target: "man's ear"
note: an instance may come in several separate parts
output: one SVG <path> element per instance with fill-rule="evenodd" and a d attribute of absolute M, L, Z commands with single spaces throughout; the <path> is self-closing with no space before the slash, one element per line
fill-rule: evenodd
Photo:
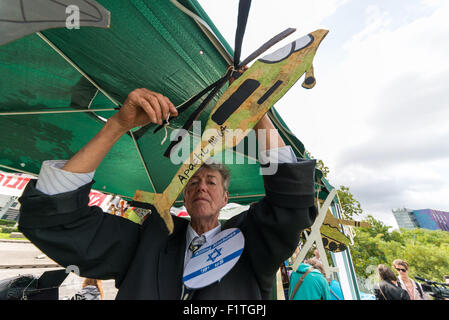
<path fill-rule="evenodd" d="M 225 202 L 225 206 L 228 202 L 229 198 L 229 193 L 227 190 L 224 195 L 225 199 L 224 197 Z"/>

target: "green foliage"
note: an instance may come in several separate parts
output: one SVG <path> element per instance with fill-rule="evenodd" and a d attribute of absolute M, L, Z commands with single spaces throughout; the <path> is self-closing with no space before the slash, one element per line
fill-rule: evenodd
<path fill-rule="evenodd" d="M 6 239 L 11 240 L 9 239 L 18 240 L 28 240 L 25 237 L 21 238 L 10 238 L 10 233 L 1 233 L 0 231 L 0 239 Z"/>
<path fill-rule="evenodd" d="M 357 216 L 361 215 L 363 212 L 360 202 L 354 198 L 348 187 L 344 186 L 340 186 L 337 192 L 339 198 L 343 213 L 343 219 L 353 219 Z M 316 164 L 316 168 L 320 170 L 323 174 L 323 176 L 326 180 L 330 171 L 329 167 L 326 166 L 323 160 L 317 160 Z M 315 159 L 312 154 L 308 153 L 308 154 L 311 159 Z"/>
<path fill-rule="evenodd" d="M 396 259 L 406 260 L 410 266 L 409 277 L 420 276 L 438 282 L 443 282 L 443 275 L 449 275 L 449 231 L 434 231 L 423 229 L 416 229 L 410 230 L 402 229 L 389 232 L 391 228 L 369 214 L 364 220 L 371 224 L 371 228 L 355 228 L 356 234 L 354 238 L 354 245 L 350 247 L 352 258 L 358 279 L 367 279 L 371 283 L 379 282 L 376 272 L 378 264 L 383 264 L 392 268 L 392 262 Z M 355 219 L 363 213 L 360 202 L 353 196 L 348 187 L 341 186 L 337 191 L 344 219 Z M 330 171 L 322 160 L 317 160 L 317 168 L 323 172 L 325 179 Z M 366 284 L 362 283 L 361 288 Z"/>
<path fill-rule="evenodd" d="M 1 233 L 5 233 L 18 232 L 18 228 L 10 227 L 1 227 L 0 230 Z"/>
<path fill-rule="evenodd" d="M 318 170 L 319 169 L 323 174 L 323 177 L 327 179 L 327 176 L 330 171 L 328 167 L 324 164 L 323 160 L 317 160 L 316 166 Z"/>
<path fill-rule="evenodd" d="M 349 191 L 349 187 L 344 186 L 340 186 L 340 187 L 337 191 L 338 197 L 340 201 L 341 206 L 343 213 L 343 218 L 346 219 L 353 219 L 357 216 L 361 215 L 363 212 L 361 205 L 359 201 L 355 199 L 351 192 Z"/>
<path fill-rule="evenodd" d="M 14 226 L 16 223 L 16 221 L 12 221 L 3 219 L 0 219 L 0 226 Z"/>
<path fill-rule="evenodd" d="M 372 279 L 373 273 L 378 264 L 384 264 L 391 267 L 393 260 L 398 259 L 406 260 L 410 266 L 409 277 L 420 276 L 438 282 L 443 282 L 443 276 L 449 274 L 449 232 L 443 231 L 434 231 L 423 229 L 416 229 L 410 230 L 402 229 L 389 232 L 390 227 L 377 220 L 373 216 L 368 216 L 366 220 L 371 223 L 371 228 L 356 228 L 356 236 L 354 239 L 354 244 L 351 248 L 351 252 L 356 272 L 360 277 Z"/>

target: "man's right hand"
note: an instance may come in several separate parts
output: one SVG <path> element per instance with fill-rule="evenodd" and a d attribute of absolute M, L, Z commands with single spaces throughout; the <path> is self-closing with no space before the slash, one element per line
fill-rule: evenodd
<path fill-rule="evenodd" d="M 126 132 L 137 126 L 143 126 L 151 122 L 155 123 L 162 124 L 162 120 L 167 119 L 168 115 L 174 116 L 178 115 L 177 110 L 167 97 L 147 89 L 136 89 L 129 94 L 120 110 L 107 121 L 105 125 L 89 143 L 76 153 L 61 169 L 76 173 L 86 173 L 93 172 L 113 146 Z"/>
<path fill-rule="evenodd" d="M 172 116 L 177 116 L 178 112 L 172 102 L 166 97 L 161 94 L 149 90 L 144 88 L 136 89 L 130 93 L 121 108 L 111 119 L 116 122 L 126 131 L 138 126 L 143 126 L 149 123 L 162 124 L 162 121 L 167 119 L 169 115 Z"/>

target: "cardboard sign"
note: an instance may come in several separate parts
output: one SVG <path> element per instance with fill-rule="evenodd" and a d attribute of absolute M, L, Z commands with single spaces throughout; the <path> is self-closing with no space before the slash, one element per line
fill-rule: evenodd
<path fill-rule="evenodd" d="M 184 270 L 183 281 L 186 287 L 193 289 L 197 289 L 205 287 L 221 279 L 232 269 L 239 259 L 244 249 L 244 237 L 241 231 L 236 228 L 231 228 L 223 231 L 218 234 L 209 241 L 202 245 L 193 255 L 191 259 L 187 264 Z"/>
<path fill-rule="evenodd" d="M 107 194 L 104 194 L 99 192 L 91 191 L 89 195 L 89 201 L 88 206 L 97 206 L 101 207 L 103 203 L 107 197 Z"/>
<path fill-rule="evenodd" d="M 0 170 L 0 195 L 5 195 L 19 197 L 21 196 L 26 186 L 31 179 L 36 179 L 36 176 L 29 175 L 21 173 L 8 173 Z M 103 211 L 107 211 L 109 204 L 109 202 L 112 196 L 99 192 L 100 191 L 91 190 L 89 197 L 89 206 L 97 206 L 101 207 Z"/>
<path fill-rule="evenodd" d="M 34 178 L 33 176 L 24 174 L 9 173 L 0 171 L 0 194 L 4 195 L 17 196 L 17 197 L 21 196 L 23 192 L 25 187 L 30 180 Z"/>

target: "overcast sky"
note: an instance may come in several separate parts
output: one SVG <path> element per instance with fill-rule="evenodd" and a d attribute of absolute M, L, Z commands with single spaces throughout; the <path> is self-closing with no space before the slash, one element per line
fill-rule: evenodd
<path fill-rule="evenodd" d="M 287 124 L 314 157 L 322 160 L 330 169 L 329 182 L 336 187 L 346 185 L 361 204 L 365 214 L 371 214 L 388 225 L 398 228 L 390 209 L 396 208 L 449 210 L 449 0 L 276 0 L 253 0 L 242 49 L 242 60 L 271 37 L 289 27 L 298 29 L 275 48 L 282 46 L 316 29 L 324 28 L 330 31 L 318 50 L 314 63 L 317 85 L 311 90 L 302 89 L 299 82 L 276 104 L 276 108 Z M 200 0 L 201 5 L 233 48 L 239 0 Z"/>

